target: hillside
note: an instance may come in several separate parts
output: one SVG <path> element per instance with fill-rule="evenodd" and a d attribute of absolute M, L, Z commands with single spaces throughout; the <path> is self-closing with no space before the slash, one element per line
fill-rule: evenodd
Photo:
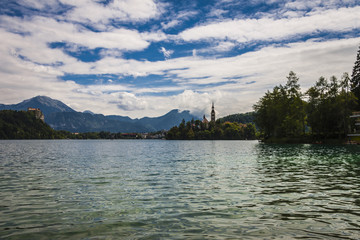
<path fill-rule="evenodd" d="M 131 132 L 147 132 L 150 130 L 143 125 L 132 122 L 119 121 L 115 119 L 109 118 L 103 115 L 99 114 L 95 114 L 76 112 L 59 112 L 57 113 L 53 113 L 47 116 L 46 121 L 50 126 L 56 130 L 64 130 L 72 132 L 98 132 L 102 131 L 117 132 L 124 132 L 122 133 Z"/>
<path fill-rule="evenodd" d="M 255 116 L 255 112 L 249 112 L 247 113 L 242 113 L 229 115 L 219 119 L 219 120 L 221 123 L 228 122 L 233 122 L 245 124 L 248 123 L 254 123 Z"/>
<path fill-rule="evenodd" d="M 54 130 L 48 125 L 42 121 L 36 118 L 33 112 L 18 111 L 6 110 L 2 110 L 0 113 L 0 139 L 50 139 L 54 138 L 56 134 Z"/>

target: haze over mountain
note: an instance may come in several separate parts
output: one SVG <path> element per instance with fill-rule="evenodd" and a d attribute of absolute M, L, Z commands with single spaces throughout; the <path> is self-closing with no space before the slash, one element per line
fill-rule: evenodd
<path fill-rule="evenodd" d="M 97 132 L 102 131 L 117 132 L 121 132 L 125 133 L 130 132 L 151 132 L 163 130 L 167 130 L 174 126 L 180 124 L 181 120 L 189 121 L 192 119 L 199 119 L 195 116 L 191 115 L 189 111 L 185 111 L 173 110 L 166 114 L 165 115 L 153 118 L 146 117 L 139 119 L 132 119 L 126 116 L 119 116 L 115 115 L 105 116 L 101 114 L 95 114 L 90 111 L 81 112 L 77 112 L 60 101 L 44 96 L 38 96 L 33 98 L 22 101 L 21 103 L 9 105 L 0 104 L 0 110 L 26 110 L 30 107 L 38 108 L 45 114 L 45 122 L 56 130 L 66 130 L 72 132 Z"/>

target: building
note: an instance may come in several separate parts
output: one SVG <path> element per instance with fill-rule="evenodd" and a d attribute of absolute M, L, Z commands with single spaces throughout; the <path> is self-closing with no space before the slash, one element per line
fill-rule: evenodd
<path fill-rule="evenodd" d="M 215 115 L 214 106 L 214 102 L 212 102 L 212 106 L 211 117 L 211 122 L 215 122 Z"/>
<path fill-rule="evenodd" d="M 203 118 L 202 123 L 206 124 L 210 123 L 209 122 L 205 116 L 204 114 Z"/>
<path fill-rule="evenodd" d="M 211 117 L 211 121 L 209 121 L 215 123 L 215 116 L 214 103 L 212 103 Z M 207 126 L 205 127 L 208 127 L 209 122 L 205 116 L 204 114 L 202 122 L 203 123 Z"/>
<path fill-rule="evenodd" d="M 349 142 L 359 143 L 360 141 L 360 130 L 358 129 L 360 126 L 360 112 L 353 112 L 350 118 L 355 118 L 355 126 L 353 126 L 352 133 L 348 134 L 349 140 Z"/>
<path fill-rule="evenodd" d="M 28 110 L 28 112 L 33 112 L 35 113 L 35 117 L 38 119 L 43 120 L 41 121 L 45 122 L 44 119 L 44 115 L 40 109 L 38 108 L 33 108 L 29 107 Z"/>

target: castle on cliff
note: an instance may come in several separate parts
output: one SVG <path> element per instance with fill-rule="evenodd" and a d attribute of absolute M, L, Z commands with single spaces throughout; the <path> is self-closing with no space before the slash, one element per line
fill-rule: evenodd
<path fill-rule="evenodd" d="M 35 113 L 35 117 L 38 119 L 43 120 L 41 121 L 45 122 L 44 119 L 44 115 L 40 109 L 38 108 L 33 108 L 29 107 L 28 110 L 28 112 L 33 112 Z"/>

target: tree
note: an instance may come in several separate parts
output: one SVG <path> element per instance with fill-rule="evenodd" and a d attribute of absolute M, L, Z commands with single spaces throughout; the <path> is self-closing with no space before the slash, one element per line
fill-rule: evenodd
<path fill-rule="evenodd" d="M 340 82 L 339 82 L 335 76 L 330 77 L 330 83 L 323 77 L 319 78 L 315 85 L 308 90 L 307 94 L 309 98 L 307 108 L 308 123 L 311 127 L 313 136 L 320 139 L 332 138 L 346 136 L 348 129 L 348 120 L 352 106 L 354 106 L 356 98 L 353 93 L 348 91 L 349 87 L 349 78 L 347 73 L 344 73 Z"/>
<path fill-rule="evenodd" d="M 263 133 L 265 138 L 275 137 L 276 138 L 301 136 L 305 130 L 305 122 L 306 116 L 305 107 L 305 103 L 302 99 L 302 95 L 298 81 L 299 80 L 295 73 L 291 71 L 289 74 L 287 82 L 285 86 L 275 86 L 272 92 L 268 91 L 265 96 L 260 99 L 258 103 L 253 106 L 256 113 L 256 119 L 255 121 Z"/>
<path fill-rule="evenodd" d="M 340 110 L 342 111 L 343 119 L 343 124 L 342 129 L 343 127 L 344 136 L 346 136 L 349 131 L 349 117 L 351 113 L 351 109 L 356 109 L 357 102 L 354 93 L 349 91 L 350 87 L 350 78 L 348 73 L 344 73 L 341 80 L 340 85 L 341 90 L 340 91 Z"/>
<path fill-rule="evenodd" d="M 305 107 L 305 103 L 302 99 L 303 95 L 300 90 L 300 84 L 298 83 L 299 79 L 293 71 L 290 71 L 289 75 L 287 78 L 288 80 L 285 86 L 287 93 L 286 100 L 287 102 L 285 107 L 286 111 L 286 115 L 284 120 L 282 126 L 287 137 L 291 137 L 300 136 L 305 133 L 305 120 L 306 116 Z"/>
<path fill-rule="evenodd" d="M 183 121 L 179 126 L 175 126 L 168 131 L 166 135 L 166 139 L 173 140 L 218 140 L 222 139 L 227 140 L 236 140 L 255 139 L 256 135 L 256 129 L 254 124 L 245 124 L 234 122 L 228 122 L 222 123 L 219 121 L 214 123 L 210 123 L 208 127 L 202 126 L 199 120 L 187 122 Z"/>
<path fill-rule="evenodd" d="M 187 133 L 186 137 L 187 138 L 185 139 L 192 140 L 195 138 L 195 134 L 192 128 L 190 128 Z"/>
<path fill-rule="evenodd" d="M 358 102 L 360 99 L 360 45 L 358 50 L 356 60 L 354 64 L 353 70 L 351 78 L 351 90 L 354 94 L 356 98 L 357 96 Z M 360 104 L 357 104 L 357 109 L 359 110 L 360 108 Z"/>
<path fill-rule="evenodd" d="M 251 140 L 255 139 L 256 133 L 256 128 L 254 124 L 253 123 L 249 123 L 247 124 L 246 125 L 246 126 L 244 130 L 244 135 L 245 139 L 250 140 Z"/>

